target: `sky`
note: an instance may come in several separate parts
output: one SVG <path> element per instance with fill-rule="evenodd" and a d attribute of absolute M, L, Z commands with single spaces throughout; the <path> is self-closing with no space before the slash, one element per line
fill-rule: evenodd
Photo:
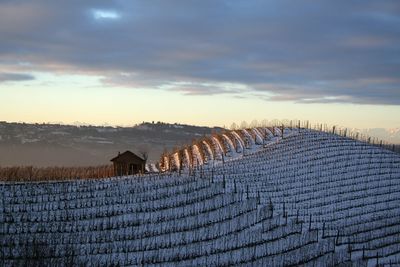
<path fill-rule="evenodd" d="M 133 1 L 124 0 L 104 1 L 44 1 L 0 0 L 0 121 L 47 122 L 105 124 L 126 126 L 146 121 L 160 121 L 212 126 L 221 126 L 255 120 L 298 119 L 356 128 L 400 128 L 400 1 L 298 0 L 261 0 L 213 1 L 209 0 Z"/>

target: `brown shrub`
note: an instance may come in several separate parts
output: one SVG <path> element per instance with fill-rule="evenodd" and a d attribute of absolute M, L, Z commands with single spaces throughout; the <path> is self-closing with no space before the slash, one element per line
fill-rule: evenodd
<path fill-rule="evenodd" d="M 100 166 L 70 167 L 44 167 L 42 168 L 30 166 L 2 167 L 0 167 L 0 181 L 39 181 L 62 180 L 85 179 L 96 178 L 103 178 L 110 177 L 114 176 L 114 170 L 112 165 L 102 165 Z"/>

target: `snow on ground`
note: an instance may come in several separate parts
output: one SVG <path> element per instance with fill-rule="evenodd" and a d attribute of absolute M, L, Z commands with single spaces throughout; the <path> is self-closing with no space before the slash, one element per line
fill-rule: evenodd
<path fill-rule="evenodd" d="M 182 172 L 151 173 L 147 175 L 95 180 L 31 183 L 0 184 L 0 255 L 4 266 L 33 264 L 53 266 L 62 265 L 94 265 L 226 266 L 231 265 L 266 266 L 326 266 L 341 265 L 366 266 L 400 264 L 400 155 L 381 148 L 347 138 L 311 130 L 284 130 L 283 137 L 279 130 L 273 131 L 276 135 L 264 134 L 261 145 L 259 133 L 239 135 L 232 143 L 251 144 L 240 153 L 223 154 L 223 145 L 215 138 L 211 139 L 220 153 L 207 163 Z M 158 171 L 154 164 L 146 167 L 151 172 Z M 252 137 L 254 142 L 243 140 L 241 136 Z M 195 157 L 202 157 L 198 150 Z"/>

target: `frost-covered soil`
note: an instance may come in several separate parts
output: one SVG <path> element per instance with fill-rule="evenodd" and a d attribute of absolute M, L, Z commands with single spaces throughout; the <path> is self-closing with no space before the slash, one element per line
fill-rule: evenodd
<path fill-rule="evenodd" d="M 310 130 L 290 131 L 282 138 L 271 137 L 269 143 L 258 146 L 255 141 L 250 148 L 241 147 L 246 153 L 235 152 L 223 160 L 215 159 L 188 173 L 151 174 L 144 176 L 81 181 L 34 183 L 0 184 L 0 254 L 2 266 L 35 264 L 52 266 L 89 265 L 95 266 L 124 265 L 219 266 L 241 265 L 258 266 L 324 266 L 343 265 L 356 266 L 400 264 L 400 156 L 384 149 L 342 137 Z"/>

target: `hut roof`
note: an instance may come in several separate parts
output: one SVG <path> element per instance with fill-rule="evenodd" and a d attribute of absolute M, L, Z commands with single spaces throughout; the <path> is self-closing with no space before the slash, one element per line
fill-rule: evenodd
<path fill-rule="evenodd" d="M 140 164 L 145 163 L 145 160 L 130 151 L 124 151 L 126 152 L 122 153 L 115 157 L 110 160 L 110 161 L 114 162 L 125 163 L 136 163 Z"/>

